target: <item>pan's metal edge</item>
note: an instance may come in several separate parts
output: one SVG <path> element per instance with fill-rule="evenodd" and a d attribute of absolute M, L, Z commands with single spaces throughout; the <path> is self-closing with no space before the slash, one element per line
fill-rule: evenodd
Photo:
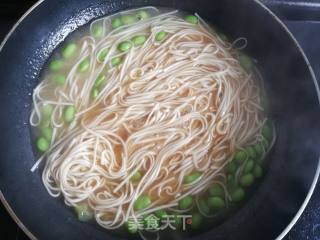
<path fill-rule="evenodd" d="M 318 100 L 319 105 L 320 103 L 320 94 L 319 85 L 316 78 L 314 71 L 307 57 L 302 48 L 294 36 L 287 27 L 278 16 L 273 13 L 261 0 L 253 0 L 258 4 L 272 16 L 282 27 L 287 33 L 298 49 L 302 55 L 304 59 L 304 60 L 308 67 L 312 77 L 317 94 Z M 280 240 L 284 238 L 293 227 L 301 216 L 306 207 L 309 202 L 314 191 L 317 183 L 319 179 L 320 171 L 320 157 L 319 155 L 317 170 L 310 188 L 308 193 L 305 199 L 300 208 L 294 217 L 291 221 L 278 237 L 277 236 L 276 240 Z"/>
<path fill-rule="evenodd" d="M 5 198 L 1 190 L 0 191 L 0 200 L 13 220 L 14 220 L 21 230 L 32 240 L 37 240 L 37 239 L 29 229 L 25 226 L 14 212 Z M 40 0 L 37 2 L 26 11 L 15 24 L 7 34 L 2 42 L 1 41 L 0 48 L 0 54 L 4 46 L 12 34 L 23 20 L 36 8 L 43 2 L 44 2 L 44 0 Z"/>
<path fill-rule="evenodd" d="M 287 33 L 293 41 L 302 55 L 308 67 L 312 77 L 317 93 L 319 103 L 320 105 L 320 92 L 318 83 L 313 69 L 309 61 L 302 48 L 296 39 L 284 23 L 266 6 L 259 0 L 253 0 L 258 4 L 270 14 L 282 27 Z M 302 214 L 311 198 L 316 186 L 320 173 L 320 158 L 319 156 L 317 170 L 311 186 L 307 195 L 302 205 L 297 213 L 290 223 L 276 239 L 277 240 L 281 240 L 292 228 L 298 220 Z M 18 225 L 31 240 L 37 240 L 37 239 L 20 220 L 11 208 L 9 204 L 6 200 L 1 190 L 0 191 L 0 200 L 10 215 Z M 37 7 L 45 0 L 40 0 L 34 4 L 16 23 L 11 29 L 1 43 L 0 48 L 0 53 L 9 38 L 22 21 Z"/>

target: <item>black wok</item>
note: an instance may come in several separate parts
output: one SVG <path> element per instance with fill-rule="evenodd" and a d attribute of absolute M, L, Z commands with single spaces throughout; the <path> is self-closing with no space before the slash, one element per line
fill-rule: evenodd
<path fill-rule="evenodd" d="M 50 197 L 42 184 L 40 174 L 29 171 L 35 160 L 30 134 L 30 128 L 28 121 L 32 105 L 31 92 L 38 82 L 38 77 L 42 67 L 52 52 L 66 36 L 77 28 L 100 16 L 135 7 L 149 5 L 169 7 L 198 13 L 232 38 L 243 36 L 248 39 L 247 52 L 258 60 L 258 65 L 263 75 L 271 101 L 271 113 L 276 125 L 277 141 L 268 159 L 269 167 L 263 180 L 247 203 L 231 217 L 215 228 L 188 236 L 183 239 L 269 239 L 282 238 L 294 224 L 306 205 L 312 193 L 319 174 L 318 159 L 319 155 L 320 129 L 318 122 L 320 118 L 318 88 L 312 69 L 300 47 L 286 28 L 275 16 L 258 1 L 246 0 L 118 0 L 49 0 L 36 4 L 12 30 L 1 46 L 0 59 L 0 134 L 0 179 L 1 199 L 12 216 L 31 238 L 48 240 L 53 239 L 67 240 L 96 239 L 117 239 L 122 238 L 97 226 L 79 222 L 71 211 L 64 206 L 63 202 Z M 182 238 L 171 235 L 172 240 Z"/>

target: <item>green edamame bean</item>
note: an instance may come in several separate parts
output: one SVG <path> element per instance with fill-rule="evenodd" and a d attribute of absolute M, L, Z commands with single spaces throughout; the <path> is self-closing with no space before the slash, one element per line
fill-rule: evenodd
<path fill-rule="evenodd" d="M 134 46 L 139 46 L 144 44 L 144 43 L 147 39 L 148 38 L 144 35 L 136 35 L 138 36 L 134 36 L 131 40 L 133 42 Z"/>
<path fill-rule="evenodd" d="M 84 72 L 88 70 L 90 66 L 90 62 L 89 58 L 86 58 L 84 59 L 80 62 L 78 66 L 78 70 L 83 73 Z"/>
<path fill-rule="evenodd" d="M 60 85 L 64 85 L 66 81 L 66 79 L 65 75 L 61 74 L 58 74 L 53 77 L 53 82 L 54 80 L 55 84 Z"/>
<path fill-rule="evenodd" d="M 242 188 L 238 187 L 240 188 L 237 188 L 230 193 L 231 199 L 234 202 L 240 202 L 245 196 L 245 192 Z"/>
<path fill-rule="evenodd" d="M 218 184 L 213 184 L 209 189 L 209 194 L 212 196 L 217 196 L 224 197 L 225 195 L 225 194 L 224 190 L 222 186 Z"/>
<path fill-rule="evenodd" d="M 246 71 L 250 71 L 251 70 L 253 66 L 253 62 L 251 58 L 247 55 L 243 54 L 240 54 L 239 58 L 240 64 Z"/>
<path fill-rule="evenodd" d="M 164 209 L 159 209 L 161 210 L 157 210 L 155 213 L 156 216 L 161 219 L 166 219 L 167 213 Z"/>
<path fill-rule="evenodd" d="M 121 57 L 115 57 L 111 59 L 111 65 L 114 67 L 120 64 L 122 61 Z"/>
<path fill-rule="evenodd" d="M 253 174 L 255 178 L 259 178 L 263 175 L 263 171 L 262 167 L 258 164 L 257 163 L 253 170 Z"/>
<path fill-rule="evenodd" d="M 193 213 L 192 215 L 192 219 L 191 228 L 194 229 L 198 229 L 200 227 L 203 220 L 203 218 L 201 214 L 199 213 Z"/>
<path fill-rule="evenodd" d="M 208 206 L 213 209 L 217 210 L 221 209 L 225 207 L 225 204 L 224 200 L 220 197 L 209 197 L 208 200 Z"/>
<path fill-rule="evenodd" d="M 187 209 L 191 207 L 193 203 L 193 199 L 192 196 L 187 196 L 183 198 L 179 201 L 179 208 L 183 210 Z"/>
<path fill-rule="evenodd" d="M 136 201 L 135 201 L 134 205 L 134 209 L 137 211 L 142 210 L 148 207 L 152 202 L 149 196 L 145 195 L 141 195 L 141 197 L 140 195 Z"/>
<path fill-rule="evenodd" d="M 247 174 L 253 170 L 255 164 L 254 160 L 250 159 L 245 163 L 243 170 L 243 173 L 246 174 Z"/>
<path fill-rule="evenodd" d="M 109 48 L 104 48 L 101 50 L 100 51 L 98 55 L 98 59 L 100 62 L 104 62 L 105 59 L 109 51 Z"/>
<path fill-rule="evenodd" d="M 62 56 L 67 59 L 68 58 L 72 57 L 75 54 L 77 47 L 78 46 L 74 43 L 70 43 L 66 45 L 62 51 Z"/>
<path fill-rule="evenodd" d="M 49 148 L 49 143 L 47 139 L 43 137 L 41 137 L 37 139 L 36 145 L 38 150 L 42 152 L 44 152 L 48 150 Z"/>
<path fill-rule="evenodd" d="M 189 184 L 195 182 L 202 174 L 199 172 L 194 172 L 184 177 L 184 182 L 185 184 Z"/>
<path fill-rule="evenodd" d="M 113 29 L 119 28 L 119 27 L 123 25 L 123 24 L 120 18 L 114 18 L 113 20 L 112 18 L 111 24 Z"/>
<path fill-rule="evenodd" d="M 197 24 L 198 22 L 198 18 L 196 16 L 192 15 L 188 15 L 183 19 L 187 22 L 193 24 Z"/>
<path fill-rule="evenodd" d="M 68 123 L 72 122 L 74 120 L 75 116 L 76 110 L 74 106 L 67 106 L 64 108 L 63 117 L 65 122 Z"/>
<path fill-rule="evenodd" d="M 132 43 L 129 41 L 125 41 L 121 42 L 118 46 L 118 50 L 122 52 L 126 52 L 126 51 L 130 50 L 131 46 L 132 48 Z"/>
<path fill-rule="evenodd" d="M 227 164 L 226 167 L 226 172 L 229 173 L 234 174 L 236 171 L 237 167 L 235 163 L 233 162 L 231 162 Z"/>
<path fill-rule="evenodd" d="M 94 87 L 98 87 L 103 83 L 106 78 L 104 74 L 100 73 L 95 81 L 94 86 Z"/>
<path fill-rule="evenodd" d="M 205 212 L 203 213 L 208 214 L 210 213 L 210 209 L 207 203 L 204 199 L 200 199 L 198 203 L 198 205 L 200 212 Z"/>
<path fill-rule="evenodd" d="M 158 32 L 155 36 L 155 40 L 159 42 L 164 40 L 167 36 L 167 33 L 165 31 L 162 31 Z"/>
<path fill-rule="evenodd" d="M 62 60 L 52 60 L 49 65 L 50 70 L 54 71 L 58 71 L 58 70 L 62 69 L 62 68 L 64 64 Z"/>
<path fill-rule="evenodd" d="M 126 222 L 126 226 L 129 233 L 134 234 L 138 232 L 138 224 L 132 219 L 130 219 Z"/>
<path fill-rule="evenodd" d="M 123 15 L 122 17 L 121 15 L 121 20 L 123 24 L 128 25 L 135 23 L 137 20 L 137 18 L 135 16 L 131 15 Z"/>
<path fill-rule="evenodd" d="M 234 160 L 235 160 L 237 164 L 241 165 L 247 158 L 247 153 L 245 151 L 241 150 L 240 150 L 236 152 L 234 156 Z"/>
<path fill-rule="evenodd" d="M 51 127 L 44 127 L 42 128 L 41 129 L 41 135 L 47 140 L 49 141 L 47 142 L 51 142 L 53 131 Z"/>
<path fill-rule="evenodd" d="M 250 146 L 246 148 L 247 156 L 250 158 L 255 159 L 256 155 L 256 153 L 253 146 Z"/>
<path fill-rule="evenodd" d="M 91 92 L 91 96 L 93 99 L 97 98 L 97 97 L 99 93 L 98 89 L 97 88 L 93 88 Z"/>
<path fill-rule="evenodd" d="M 137 171 L 132 175 L 131 180 L 131 181 L 136 182 L 140 181 L 140 180 L 142 177 L 142 175 L 140 171 Z"/>
<path fill-rule="evenodd" d="M 52 105 L 47 104 L 42 106 L 40 112 L 41 110 L 41 113 L 44 118 L 48 118 L 51 117 L 53 110 L 53 109 Z"/>
<path fill-rule="evenodd" d="M 81 204 L 79 205 L 78 205 L 74 208 L 78 218 L 80 221 L 85 222 L 89 221 L 93 219 L 93 214 L 88 205 L 86 204 Z"/>
<path fill-rule="evenodd" d="M 273 133 L 272 129 L 272 125 L 268 120 L 264 125 L 262 129 L 262 134 L 269 142 L 272 138 Z"/>
<path fill-rule="evenodd" d="M 249 174 L 243 175 L 240 179 L 240 185 L 243 187 L 247 187 L 251 186 L 254 182 L 254 177 L 251 173 L 247 173 Z"/>
<path fill-rule="evenodd" d="M 148 18 L 149 18 L 149 16 L 148 12 L 141 10 L 136 13 L 136 18 L 139 20 L 144 20 Z"/>
<path fill-rule="evenodd" d="M 103 28 L 100 24 L 98 25 L 93 26 L 92 33 L 95 38 L 101 38 L 103 35 Z"/>

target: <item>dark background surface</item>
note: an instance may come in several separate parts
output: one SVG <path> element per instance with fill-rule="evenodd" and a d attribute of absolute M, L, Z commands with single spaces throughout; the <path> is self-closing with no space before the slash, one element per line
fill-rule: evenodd
<path fill-rule="evenodd" d="M 263 2 L 268 6 L 280 17 L 293 33 L 305 51 L 314 69 L 319 80 L 320 78 L 320 40 L 320 0 L 297 1 L 297 0 L 286 1 L 282 0 L 264 0 Z M 292 240 L 303 240 L 305 239 L 320 240 L 320 184 L 318 184 L 309 204 L 308 205 L 306 210 L 295 226 L 290 232 L 286 238 Z M 0 39 L 2 40 L 15 22 L 36 0 L 0 0 Z M 0 239 L 7 239 L 26 240 L 28 239 L 9 216 L 4 208 L 1 205 L 0 210 L 0 229 L 1 235 Z"/>

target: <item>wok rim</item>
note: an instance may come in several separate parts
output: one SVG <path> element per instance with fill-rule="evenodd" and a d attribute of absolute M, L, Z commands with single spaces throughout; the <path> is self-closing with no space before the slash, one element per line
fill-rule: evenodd
<path fill-rule="evenodd" d="M 251 0 L 258 5 L 272 17 L 273 17 L 288 35 L 291 40 L 294 44 L 302 56 L 310 74 L 312 78 L 318 99 L 318 104 L 320 107 L 320 92 L 319 85 L 312 66 L 311 65 L 309 60 L 304 51 L 295 37 L 288 28 L 278 16 L 274 13 L 264 4 L 259 0 Z M 280 240 L 284 238 L 298 221 L 308 204 L 316 187 L 320 174 L 320 155 L 318 161 L 316 172 L 308 192 L 302 204 L 295 215 L 289 223 L 283 230 L 275 240 Z M 39 240 L 34 235 L 23 223 L 15 213 L 8 202 L 0 189 L 0 200 L 3 205 L 11 217 L 23 232 L 32 240 Z M 0 53 L 8 40 L 15 31 L 22 21 L 36 9 L 39 5 L 46 0 L 39 0 L 29 8 L 17 21 L 6 35 L 0 45 Z"/>

